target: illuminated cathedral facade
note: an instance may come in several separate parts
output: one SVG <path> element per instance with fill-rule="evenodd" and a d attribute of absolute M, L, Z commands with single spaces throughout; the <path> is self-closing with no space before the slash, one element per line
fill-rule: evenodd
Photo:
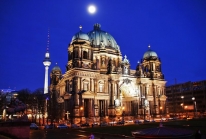
<path fill-rule="evenodd" d="M 137 118 L 160 117 L 161 113 L 167 113 L 166 105 L 165 86 L 166 82 L 161 69 L 161 61 L 156 52 L 152 51 L 149 45 L 148 50 L 144 53 L 141 61 L 136 64 L 136 69 L 130 69 L 130 63 L 126 56 L 122 57 L 121 51 L 114 38 L 108 32 L 101 30 L 100 24 L 95 24 L 93 30 L 87 33 L 84 33 L 80 25 L 80 31 L 73 36 L 71 42 L 68 46 L 68 61 L 66 65 L 66 72 L 62 74 L 61 69 L 56 65 L 52 70 L 50 74 L 50 108 L 49 115 L 54 119 L 70 120 L 74 123 L 78 123 L 84 121 L 89 122 L 93 121 L 99 122 L 102 120 L 120 119 L 128 118 L 132 119 Z"/>

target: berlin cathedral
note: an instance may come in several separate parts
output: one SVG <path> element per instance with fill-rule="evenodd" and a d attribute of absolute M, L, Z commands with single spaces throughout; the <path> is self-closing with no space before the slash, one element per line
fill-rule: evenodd
<path fill-rule="evenodd" d="M 80 31 L 75 34 L 72 38 L 72 40 L 68 46 L 68 61 L 66 65 L 66 72 L 62 74 L 60 67 L 56 65 L 52 70 L 50 74 L 50 83 L 49 88 L 50 100 L 48 113 L 53 117 L 52 119 L 58 119 L 66 120 L 70 119 L 72 123 L 87 122 L 100 122 L 103 120 L 108 122 L 112 119 L 119 120 L 140 118 L 145 119 L 153 117 L 160 117 L 161 114 L 166 114 L 167 112 L 166 104 L 165 87 L 166 82 L 161 69 L 161 61 L 156 52 L 150 49 L 150 45 L 145 53 L 144 53 L 141 61 L 136 64 L 136 69 L 130 69 L 130 63 L 126 56 L 122 57 L 120 48 L 112 35 L 107 32 L 102 30 L 100 24 L 95 24 L 92 31 L 85 33 L 82 31 L 82 27 L 80 25 Z"/>

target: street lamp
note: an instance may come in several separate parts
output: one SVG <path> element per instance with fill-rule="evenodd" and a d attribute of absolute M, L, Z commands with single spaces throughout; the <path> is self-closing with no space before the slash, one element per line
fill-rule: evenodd
<path fill-rule="evenodd" d="M 180 104 L 182 108 L 182 117 L 183 119 L 184 110 L 184 106 L 183 105 L 185 104 L 182 103 Z"/>
<path fill-rule="evenodd" d="M 125 107 L 123 105 L 122 110 L 123 108 L 122 117 L 122 121 L 124 121 L 124 117 L 125 111 L 124 112 Z"/>
<path fill-rule="evenodd" d="M 195 97 L 192 97 L 192 99 L 194 103 L 194 108 L 195 106 L 194 111 L 194 117 L 196 117 L 197 109 L 196 104 Z"/>
<path fill-rule="evenodd" d="M 160 111 L 161 121 L 162 119 L 162 106 L 160 106 Z"/>
<path fill-rule="evenodd" d="M 186 119 L 187 117 L 187 107 L 189 106 L 185 106 L 186 114 Z"/>
<path fill-rule="evenodd" d="M 80 114 L 81 118 L 80 116 L 81 120 L 80 118 L 80 125 L 82 122 L 82 113 L 83 107 L 81 105 L 80 110 Z"/>
<path fill-rule="evenodd" d="M 182 110 L 183 112 L 181 113 L 184 113 L 184 96 L 181 96 L 182 101 L 181 105 L 183 109 Z"/>

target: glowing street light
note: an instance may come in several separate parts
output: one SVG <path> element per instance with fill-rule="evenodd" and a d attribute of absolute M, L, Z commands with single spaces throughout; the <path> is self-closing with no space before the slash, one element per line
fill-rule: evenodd
<path fill-rule="evenodd" d="M 192 99 L 194 103 L 194 108 L 195 106 L 194 111 L 194 117 L 196 117 L 197 109 L 196 104 L 195 97 L 192 97 Z"/>
<path fill-rule="evenodd" d="M 187 110 L 188 106 L 185 106 L 186 114 L 186 119 L 187 117 Z"/>
<path fill-rule="evenodd" d="M 184 112 L 184 96 L 181 96 L 182 102 L 181 104 L 182 108 L 182 115 Z"/>
<path fill-rule="evenodd" d="M 162 121 L 162 106 L 160 106 L 160 109 L 161 119 Z"/>
<path fill-rule="evenodd" d="M 81 105 L 80 110 L 80 116 L 81 114 L 80 125 L 82 122 L 82 115 L 83 107 Z"/>

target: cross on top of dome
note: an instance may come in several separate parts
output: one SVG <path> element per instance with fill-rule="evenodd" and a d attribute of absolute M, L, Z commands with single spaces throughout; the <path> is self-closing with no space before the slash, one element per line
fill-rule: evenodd
<path fill-rule="evenodd" d="M 81 24 L 79 27 L 79 28 L 81 32 L 82 27 Z"/>

